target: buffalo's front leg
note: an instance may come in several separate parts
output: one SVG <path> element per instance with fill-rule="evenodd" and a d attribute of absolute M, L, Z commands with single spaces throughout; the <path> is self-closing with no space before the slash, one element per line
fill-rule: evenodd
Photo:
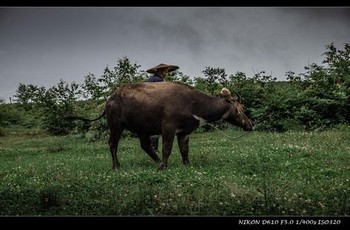
<path fill-rule="evenodd" d="M 150 136 L 140 135 L 139 136 L 141 147 L 155 162 L 159 163 L 160 161 L 160 159 L 157 154 L 157 150 L 153 148 L 153 145 Z"/>
<path fill-rule="evenodd" d="M 187 166 L 189 165 L 188 153 L 189 149 L 189 135 L 182 135 L 178 134 L 177 137 L 179 149 L 182 157 L 183 164 Z"/>

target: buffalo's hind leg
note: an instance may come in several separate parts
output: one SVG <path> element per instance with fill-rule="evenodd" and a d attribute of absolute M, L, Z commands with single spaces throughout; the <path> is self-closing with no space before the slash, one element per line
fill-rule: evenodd
<path fill-rule="evenodd" d="M 123 131 L 123 128 L 119 126 L 113 129 L 111 127 L 110 132 L 109 145 L 111 154 L 112 156 L 112 169 L 118 169 L 120 168 L 120 164 L 117 155 L 117 150 L 120 138 Z"/>
<path fill-rule="evenodd" d="M 157 151 L 153 146 L 150 136 L 140 135 L 139 136 L 141 147 L 156 163 L 159 163 L 160 161 L 160 159 L 157 154 Z"/>
<path fill-rule="evenodd" d="M 178 134 L 177 137 L 179 149 L 182 157 L 183 164 L 187 166 L 190 164 L 189 161 L 188 155 L 189 147 L 189 135 L 182 135 Z"/>

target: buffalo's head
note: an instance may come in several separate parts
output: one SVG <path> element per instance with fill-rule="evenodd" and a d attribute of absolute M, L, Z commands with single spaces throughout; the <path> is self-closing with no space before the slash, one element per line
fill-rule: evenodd
<path fill-rule="evenodd" d="M 225 100 L 226 102 L 230 104 L 230 108 L 227 112 L 223 118 L 228 122 L 243 128 L 246 131 L 252 131 L 253 129 L 253 125 L 251 120 L 245 115 L 244 110 L 244 105 L 242 104 L 242 100 L 239 94 L 237 94 L 233 97 L 231 93 L 228 88 L 223 88 L 221 91 L 221 95 Z"/>

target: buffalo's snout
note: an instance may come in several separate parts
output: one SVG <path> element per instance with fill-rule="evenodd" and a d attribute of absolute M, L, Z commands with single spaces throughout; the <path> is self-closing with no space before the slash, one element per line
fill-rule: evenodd
<path fill-rule="evenodd" d="M 254 130 L 254 126 L 252 122 L 253 121 L 247 120 L 249 121 L 245 121 L 243 126 L 243 130 L 246 131 L 253 131 Z"/>
<path fill-rule="evenodd" d="M 247 131 L 253 131 L 254 129 L 254 127 L 252 126 L 247 126 L 242 128 L 244 129 L 242 130 Z"/>

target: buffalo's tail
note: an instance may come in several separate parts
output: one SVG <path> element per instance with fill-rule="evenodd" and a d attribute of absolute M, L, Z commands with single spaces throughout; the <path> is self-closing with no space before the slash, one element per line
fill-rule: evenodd
<path fill-rule="evenodd" d="M 78 116 L 72 115 L 68 115 L 64 116 L 64 119 L 71 120 L 82 120 L 86 122 L 92 122 L 100 119 L 107 114 L 106 113 L 105 110 L 99 117 L 94 119 L 90 119 Z"/>

